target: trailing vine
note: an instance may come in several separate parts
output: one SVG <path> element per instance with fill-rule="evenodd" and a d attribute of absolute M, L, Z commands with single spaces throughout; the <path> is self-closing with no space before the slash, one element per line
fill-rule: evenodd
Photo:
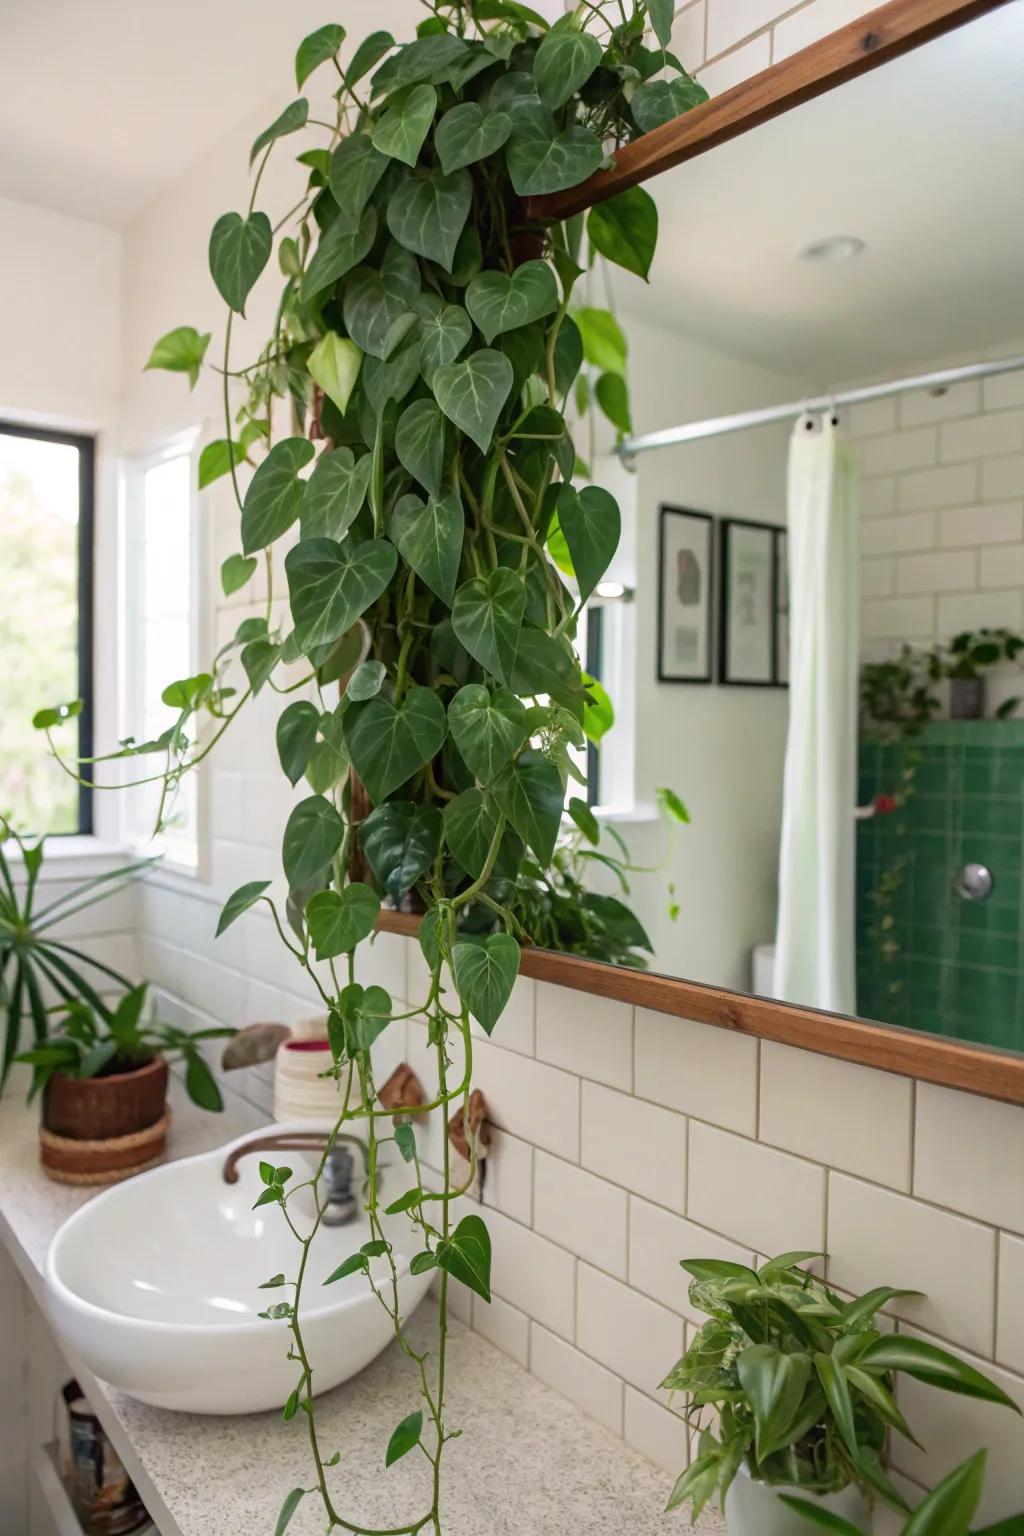
<path fill-rule="evenodd" d="M 479 1214 L 452 1223 L 452 1204 L 473 1182 L 453 1187 L 446 1138 L 439 1188 L 430 1188 L 411 1127 L 378 1103 L 370 1048 L 392 1023 L 423 1016 L 438 1069 L 430 1111 L 469 1101 L 475 1021 L 490 1035 L 509 999 L 526 941 L 639 964 L 647 936 L 625 902 L 628 855 L 599 849 L 600 830 L 582 798 L 568 799 L 574 832 L 560 835 L 574 753 L 608 728 L 608 699 L 582 671 L 573 643 L 577 621 L 619 544 L 620 510 L 605 488 L 574 483 L 582 468 L 566 422 L 566 401 L 601 410 L 620 433 L 629 427 L 624 346 L 612 315 L 574 298 L 594 251 L 646 279 L 658 234 L 654 201 L 637 187 L 564 224 L 529 219 L 522 200 L 581 184 L 626 142 L 705 99 L 669 51 L 672 0 L 588 0 L 552 25 L 516 0 L 432 0 L 412 42 L 377 31 L 343 58 L 344 28 L 326 25 L 301 42 L 295 63 L 298 88 L 320 67 L 336 73 L 335 120 L 316 123 L 301 96 L 254 142 L 248 209 L 219 217 L 210 236 L 210 273 L 229 310 L 219 365 L 206 363 L 211 336 L 182 325 L 158 341 L 147 366 L 186 373 L 193 386 L 204 365 L 221 371 L 226 434 L 202 450 L 200 484 L 229 476 L 240 511 L 240 548 L 220 570 L 225 595 L 244 590 L 262 561 L 268 589 L 263 615 L 246 619 L 206 673 L 173 682 L 164 694 L 176 721 L 153 742 L 126 741 L 104 759 L 154 757 L 165 819 L 182 776 L 209 752 L 248 699 L 266 689 L 307 692 L 282 710 L 275 740 L 283 772 L 312 790 L 290 813 L 281 848 L 289 898 L 279 913 L 266 880 L 246 883 L 224 905 L 218 933 L 259 902 L 268 905 L 281 939 L 322 997 L 342 1108 L 336 1126 L 366 1129 L 368 1240 L 329 1279 L 361 1273 L 389 1315 L 411 1370 L 411 1410 L 388 1442 L 387 1464 L 419 1446 L 431 1464 L 431 1494 L 421 1518 L 375 1536 L 441 1532 L 442 1452 L 455 1433 L 445 1422 L 447 1293 L 452 1278 L 489 1301 L 490 1238 Z M 318 1494 L 331 1529 L 366 1531 L 345 1518 L 320 1442 L 301 1317 L 308 1256 L 320 1223 L 322 1161 L 310 1180 L 264 1164 L 261 1204 L 277 1204 L 300 1244 L 297 1272 L 265 1283 L 291 1293 L 264 1314 L 288 1325 L 297 1380 L 283 1417 L 305 1417 L 316 1479 L 286 1497 L 279 1534 L 304 1496 Z M 430 974 L 427 998 L 409 1013 L 397 1012 L 385 989 L 356 980 L 356 950 L 373 933 L 383 901 L 422 912 L 419 940 Z M 439 1336 L 428 1355 L 413 1346 L 402 1318 L 402 1273 L 383 1219 L 405 1214 L 417 1237 L 412 1272 L 439 1272 Z M 276 245 L 284 282 L 272 334 L 254 363 L 234 366 L 230 332 Z M 328 141 L 297 156 L 307 181 L 302 197 L 275 224 L 258 202 L 268 156 L 312 122 Z M 411 1185 L 387 1210 L 380 1209 L 379 1150 L 391 1140 L 404 1158 Z M 272 550 L 285 540 L 289 627 L 275 619 Z M 618 897 L 588 891 L 583 874 L 597 859 L 623 884 Z M 316 1216 L 305 1226 L 294 1196 L 311 1190 Z M 37 716 L 48 737 L 75 706 Z M 292 434 L 276 438 L 277 401 L 290 412 Z M 680 801 L 663 793 L 667 814 L 686 820 Z M 230 680 L 237 661 L 246 677 L 240 694 Z M 255 466 L 243 491 L 240 465 Z"/>

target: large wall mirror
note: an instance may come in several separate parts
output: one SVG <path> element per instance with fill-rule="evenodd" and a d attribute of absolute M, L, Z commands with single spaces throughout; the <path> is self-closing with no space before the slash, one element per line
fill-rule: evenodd
<path fill-rule="evenodd" d="M 629 515 L 617 563 L 590 608 L 587 661 L 617 703 L 618 721 L 589 755 L 587 794 L 609 811 L 602 851 L 624 838 L 632 866 L 662 874 L 628 873 L 629 901 L 650 938 L 650 971 L 1001 1049 L 1024 1050 L 1024 678 L 1024 368 L 1006 361 L 1024 353 L 1024 203 L 1019 194 L 1024 123 L 1024 3 L 1006 4 L 655 178 L 661 237 L 649 284 L 615 272 L 614 297 L 629 351 L 634 407 L 627 465 L 599 438 L 594 449 Z M 653 808 L 660 787 L 675 791 L 691 820 L 670 833 Z M 683 424 L 691 439 L 660 446 L 647 441 Z M 783 419 L 756 426 L 757 412 L 792 402 Z M 597 868 L 603 892 L 621 896 L 616 874 Z"/>

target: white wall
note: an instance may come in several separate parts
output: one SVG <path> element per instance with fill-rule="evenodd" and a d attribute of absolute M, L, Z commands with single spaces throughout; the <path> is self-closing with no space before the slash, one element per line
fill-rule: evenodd
<path fill-rule="evenodd" d="M 658 971 L 748 990 L 751 947 L 773 937 L 782 775 L 788 707 L 787 690 L 718 685 L 678 684 L 657 682 L 658 515 L 661 504 L 778 525 L 785 522 L 787 427 L 783 426 L 652 452 L 637 459 L 636 791 L 638 803 L 651 803 L 658 786 L 672 787 L 687 805 L 693 822 L 675 833 L 666 875 L 635 877 L 632 899 L 653 941 Z M 801 396 L 807 383 L 733 358 L 672 333 L 627 320 L 634 422 L 639 433 Z M 622 827 L 637 864 L 661 863 L 667 846 L 664 823 Z M 665 878 L 672 876 L 682 911 L 674 924 L 668 917 Z M 713 612 L 713 652 L 717 652 L 717 611 Z M 605 750 L 616 751 L 613 730 Z M 717 591 L 717 565 L 711 589 Z"/>
<path fill-rule="evenodd" d="M 1024 621 L 1024 375 L 1018 373 L 956 384 L 938 395 L 922 392 L 853 407 L 848 415 L 861 482 L 862 649 L 870 657 L 886 655 L 904 641 L 928 646 L 948 640 L 960 630 L 986 626 L 1020 629 Z M 976 360 L 957 358 L 924 365 L 924 370 Z M 1006 351 L 1022 352 L 1024 344 Z"/>

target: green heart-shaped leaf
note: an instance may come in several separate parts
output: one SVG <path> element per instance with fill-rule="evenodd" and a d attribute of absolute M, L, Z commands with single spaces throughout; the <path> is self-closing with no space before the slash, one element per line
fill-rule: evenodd
<path fill-rule="evenodd" d="M 373 207 L 365 208 L 357 224 L 341 213 L 322 234 L 315 253 L 302 279 L 302 295 L 305 300 L 311 299 L 323 290 L 331 286 L 363 261 L 373 245 L 377 231 L 377 212 Z"/>
<path fill-rule="evenodd" d="M 512 389 L 513 369 L 509 359 L 496 350 L 482 349 L 465 360 L 450 363 L 436 370 L 433 382 L 434 394 L 445 415 L 486 454 L 490 446 L 495 425 Z"/>
<path fill-rule="evenodd" d="M 388 226 L 393 236 L 407 249 L 437 263 L 447 271 L 451 268 L 459 238 L 465 225 L 472 199 L 472 179 L 467 170 L 459 170 L 447 176 L 439 169 L 420 173 L 410 173 L 398 187 L 388 203 L 387 214 Z"/>
<path fill-rule="evenodd" d="M 257 567 L 259 561 L 254 557 L 245 557 L 239 554 L 232 554 L 225 559 L 221 567 L 221 582 L 224 595 L 229 596 L 243 587 L 249 580 Z"/>
<path fill-rule="evenodd" d="M 321 454 L 306 485 L 300 513 L 301 539 L 327 538 L 339 541 L 343 539 L 364 503 L 369 485 L 372 465 L 371 454 L 364 454 L 358 461 L 349 447 L 342 447 Z"/>
<path fill-rule="evenodd" d="M 559 524 L 568 546 L 580 592 L 581 603 L 585 602 L 604 574 L 618 546 L 621 530 L 621 520 L 618 506 L 614 498 L 601 487 L 590 486 L 578 493 L 570 485 L 560 488 L 557 505 Z"/>
<path fill-rule="evenodd" d="M 559 109 L 585 83 L 600 62 L 603 50 L 601 42 L 592 34 L 582 30 L 574 12 L 560 17 L 546 33 L 537 49 L 533 71 L 538 94 L 543 104 L 551 110 Z"/>
<path fill-rule="evenodd" d="M 437 94 L 431 85 L 423 84 L 415 87 L 394 101 L 377 121 L 371 132 L 372 145 L 381 153 L 411 166 L 415 166 L 437 107 Z"/>
<path fill-rule="evenodd" d="M 445 175 L 492 155 L 506 143 L 511 131 L 511 120 L 505 112 L 492 111 L 485 115 L 480 106 L 474 102 L 466 102 L 451 109 L 442 116 L 435 131 L 434 141 Z"/>
<path fill-rule="evenodd" d="M 440 492 L 444 460 L 445 434 L 445 418 L 435 401 L 430 399 L 415 401 L 406 408 L 399 420 L 396 428 L 395 449 L 401 464 L 432 496 Z"/>
<path fill-rule="evenodd" d="M 458 941 L 453 948 L 453 967 L 456 989 L 462 1001 L 488 1034 L 492 1032 L 509 999 L 519 971 L 520 947 L 514 938 L 506 933 L 492 933 L 484 939 Z"/>
<path fill-rule="evenodd" d="M 143 370 L 158 369 L 187 373 L 191 389 L 196 384 L 211 337 L 211 333 L 200 334 L 193 326 L 180 326 L 167 333 L 156 342 Z"/>
<path fill-rule="evenodd" d="M 605 373 L 598 378 L 595 388 L 595 396 L 599 407 L 604 415 L 616 428 L 621 436 L 632 431 L 632 423 L 628 385 L 623 375 L 616 373 Z"/>
<path fill-rule="evenodd" d="M 309 374 L 322 391 L 337 407 L 340 413 L 344 415 L 357 380 L 364 355 L 353 341 L 328 331 L 310 353 L 307 363 Z"/>
<path fill-rule="evenodd" d="M 261 638 L 251 642 L 243 647 L 240 658 L 248 680 L 253 696 L 257 695 L 270 676 L 279 658 L 280 646 L 265 638 Z"/>
<path fill-rule="evenodd" d="M 241 518 L 243 550 L 247 555 L 270 545 L 290 527 L 299 515 L 306 487 L 298 473 L 313 457 L 314 445 L 302 437 L 290 437 L 276 444 L 256 471 L 246 491 Z"/>
<path fill-rule="evenodd" d="M 315 893 L 306 904 L 306 915 L 310 938 L 315 948 L 317 960 L 324 961 L 350 952 L 373 932 L 380 909 L 380 900 L 374 891 L 363 882 L 351 882 L 339 892 L 333 889 Z"/>
<path fill-rule="evenodd" d="M 253 906 L 270 886 L 271 881 L 252 881 L 244 884 L 232 893 L 222 908 L 217 925 L 215 937 L 219 937 L 242 913 Z"/>
<path fill-rule="evenodd" d="M 390 1467 L 415 1447 L 420 1440 L 423 1422 L 423 1414 L 420 1409 L 409 1415 L 399 1423 L 390 1437 L 386 1451 L 385 1460 L 386 1467 Z"/>
<path fill-rule="evenodd" d="M 305 772 L 316 739 L 321 713 L 311 701 L 302 700 L 290 704 L 279 717 L 276 729 L 276 742 L 280 764 L 293 787 Z"/>
<path fill-rule="evenodd" d="M 545 261 L 535 260 L 524 263 L 510 275 L 494 271 L 483 272 L 469 284 L 466 294 L 466 308 L 489 344 L 500 334 L 521 327 L 558 309 L 558 292 L 554 273 Z"/>
<path fill-rule="evenodd" d="M 309 111 L 308 102 L 305 98 L 300 98 L 289 104 L 274 122 L 257 137 L 252 146 L 250 153 L 250 167 L 261 150 L 277 139 L 303 128 L 307 123 Z"/>
<path fill-rule="evenodd" d="M 395 46 L 395 39 L 388 31 L 377 31 L 368 35 L 356 49 L 347 67 L 346 76 L 349 85 L 353 86 L 367 74 L 389 50 Z"/>
<path fill-rule="evenodd" d="M 428 35 L 404 46 L 378 70 L 372 81 L 374 94 L 432 78 L 446 70 L 467 51 L 467 45 L 452 33 L 442 32 Z"/>
<path fill-rule="evenodd" d="M 336 56 L 345 38 L 345 29 L 339 24 L 326 24 L 305 37 L 300 44 L 296 53 L 295 68 L 297 88 L 301 89 L 307 78 L 322 64 Z"/>
<path fill-rule="evenodd" d="M 329 175 L 330 190 L 350 227 L 359 222 L 367 203 L 388 165 L 388 157 L 377 150 L 366 133 L 356 132 L 342 140 L 332 154 Z"/>
<path fill-rule="evenodd" d="M 272 232 L 269 218 L 263 212 L 255 212 L 246 219 L 236 212 L 223 214 L 215 223 L 209 242 L 209 266 L 215 284 L 222 297 L 233 311 L 244 315 L 245 300 L 267 263 L 272 250 Z"/>
<path fill-rule="evenodd" d="M 595 308 L 584 308 L 575 312 L 574 316 L 586 361 L 602 371 L 625 373 L 627 360 L 627 345 L 625 337 L 616 319 L 609 311 Z"/>
<path fill-rule="evenodd" d="M 460 1221 L 450 1238 L 438 1244 L 436 1251 L 437 1264 L 462 1283 L 482 1297 L 485 1301 L 490 1302 L 491 1241 L 486 1227 L 480 1216 L 468 1215 Z"/>
<path fill-rule="evenodd" d="M 364 351 L 380 359 L 386 359 L 411 326 L 410 310 L 420 290 L 419 272 L 414 256 L 395 245 L 386 254 L 379 273 L 371 268 L 359 268 L 351 274 L 345 286 L 343 305 L 344 322 L 349 334 Z"/>
<path fill-rule="evenodd" d="M 499 807 L 514 828 L 536 855 L 543 868 L 552 860 L 560 823 L 564 798 L 564 788 L 561 776 L 552 763 L 535 750 L 529 749 L 505 769 L 494 782 L 492 792 Z"/>
<path fill-rule="evenodd" d="M 283 839 L 282 858 L 285 874 L 292 889 L 301 886 L 321 873 L 341 847 L 344 835 L 344 823 L 333 805 L 323 795 L 313 795 L 300 802 L 293 810 L 288 818 Z"/>
<path fill-rule="evenodd" d="M 286 556 L 285 565 L 297 642 L 305 653 L 336 640 L 346 632 L 387 587 L 397 565 L 397 551 L 386 539 L 373 539 L 357 545 L 347 538 L 343 544 L 325 537 L 300 541 Z"/>
<path fill-rule="evenodd" d="M 378 805 L 440 751 L 448 731 L 444 706 L 431 688 L 412 686 L 397 708 L 381 694 L 365 703 L 351 705 L 345 715 L 345 735 L 352 761 L 372 800 Z"/>
<path fill-rule="evenodd" d="M 472 773 L 484 785 L 488 785 L 522 746 L 526 732 L 526 710 L 518 697 L 507 689 L 499 688 L 493 694 L 482 684 L 467 684 L 459 690 L 448 706 L 449 728 L 456 747 Z"/>
<path fill-rule="evenodd" d="M 354 702 L 360 702 L 375 696 L 380 691 L 386 677 L 386 668 L 383 662 L 374 659 L 364 661 L 357 666 L 350 677 L 345 690 L 346 697 Z"/>
<path fill-rule="evenodd" d="M 648 0 L 647 7 L 651 23 L 656 36 L 662 47 L 667 48 L 670 42 L 675 11 L 674 0 Z"/>
<path fill-rule="evenodd" d="M 524 110 L 527 114 L 540 108 L 541 104 L 533 74 L 526 70 L 513 70 L 499 75 L 488 93 L 487 104 L 487 113 L 505 112 L 513 119 L 513 124 Z"/>
<path fill-rule="evenodd" d="M 648 82 L 637 86 L 630 103 L 630 110 L 642 133 L 647 133 L 681 115 L 709 99 L 706 89 L 695 80 L 685 74 L 673 79 Z"/>
<path fill-rule="evenodd" d="M 420 367 L 423 378 L 431 387 L 437 369 L 456 360 L 470 339 L 472 332 L 472 325 L 465 311 L 458 305 L 446 304 L 434 294 L 423 294 L 417 303 L 416 310 L 420 318 L 421 345 Z"/>
<path fill-rule="evenodd" d="M 420 340 L 417 323 L 414 316 L 410 315 L 405 318 L 412 322 L 408 331 L 385 359 L 368 358 L 363 381 L 364 393 L 378 416 L 382 415 L 390 401 L 401 402 L 419 379 L 419 362 Z"/>
<path fill-rule="evenodd" d="M 475 879 L 481 876 L 499 823 L 499 815 L 491 799 L 481 790 L 474 788 L 464 792 L 446 804 L 444 811 L 444 833 L 446 842 L 452 854 L 462 868 Z"/>
<path fill-rule="evenodd" d="M 551 193 L 581 184 L 598 168 L 605 156 L 601 141 L 591 129 L 575 124 L 558 132 L 551 114 L 542 108 L 534 111 L 523 110 L 514 121 L 512 135 L 506 148 L 506 161 L 514 189 L 522 197 Z"/>
<path fill-rule="evenodd" d="M 587 220 L 587 231 L 593 246 L 609 260 L 647 280 L 657 241 L 658 231 L 658 211 L 653 198 L 641 187 L 635 187 L 591 209 Z"/>
<path fill-rule="evenodd" d="M 526 604 L 526 590 L 521 578 L 505 568 L 499 568 L 484 577 L 473 578 L 458 589 L 453 605 L 452 624 L 456 637 L 475 660 L 501 682 L 507 683 L 515 660 L 516 649 Z"/>
<path fill-rule="evenodd" d="M 465 517 L 461 502 L 456 492 L 448 490 L 423 502 L 415 494 L 401 497 L 393 512 L 389 528 L 390 537 L 407 563 L 426 585 L 451 607 L 458 577 L 465 526 Z"/>
<path fill-rule="evenodd" d="M 205 445 L 201 452 L 198 467 L 198 489 L 202 490 L 219 478 L 229 473 L 233 465 L 237 465 L 245 456 L 241 443 L 228 439 L 216 439 Z"/>
<path fill-rule="evenodd" d="M 434 806 L 392 801 L 379 806 L 368 816 L 359 829 L 359 842 L 378 882 L 396 904 L 432 866 L 440 846 L 442 831 L 442 813 Z"/>

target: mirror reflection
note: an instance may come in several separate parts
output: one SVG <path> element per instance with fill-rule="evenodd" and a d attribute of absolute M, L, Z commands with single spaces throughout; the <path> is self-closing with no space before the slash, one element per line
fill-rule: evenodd
<path fill-rule="evenodd" d="M 587 661 L 617 704 L 617 724 L 588 755 L 588 799 L 609 809 L 604 844 L 621 832 L 635 867 L 664 865 L 671 891 L 656 877 L 628 874 L 629 900 L 651 938 L 652 970 L 1001 1047 L 1024 1049 L 1024 906 L 1021 891 L 1024 795 L 1024 292 L 1020 280 L 1024 206 L 1016 195 L 1024 116 L 1018 64 L 1024 52 L 1024 6 L 1015 3 L 657 179 L 660 238 L 649 285 L 615 271 L 615 300 L 628 347 L 634 413 L 624 458 L 597 453 L 627 514 L 622 549 L 589 613 Z M 670 830 L 653 809 L 663 787 L 683 801 L 690 823 Z"/>

